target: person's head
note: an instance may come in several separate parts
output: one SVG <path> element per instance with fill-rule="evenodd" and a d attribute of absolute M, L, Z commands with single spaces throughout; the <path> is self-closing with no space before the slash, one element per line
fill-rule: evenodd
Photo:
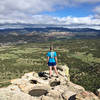
<path fill-rule="evenodd" d="M 53 46 L 50 46 L 50 51 L 53 51 L 54 50 Z"/>

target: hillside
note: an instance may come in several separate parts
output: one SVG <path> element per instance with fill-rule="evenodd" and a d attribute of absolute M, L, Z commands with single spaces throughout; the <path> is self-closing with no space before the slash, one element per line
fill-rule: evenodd
<path fill-rule="evenodd" d="M 91 91 L 95 93 L 98 88 L 100 88 L 100 66 L 100 39 L 77 39 L 75 40 L 69 40 L 57 41 L 53 41 L 54 45 L 54 47 L 58 55 L 58 64 L 61 65 L 68 65 L 70 69 L 70 73 L 71 81 L 82 86 L 87 90 Z M 7 81 L 7 80 L 16 78 L 20 77 L 25 73 L 33 71 L 38 72 L 43 71 L 48 69 L 46 62 L 46 54 L 49 50 L 49 48 L 50 42 L 41 42 L 37 43 L 33 42 L 35 43 L 29 43 L 5 46 L 1 46 L 0 49 L 0 69 L 3 69 L 1 70 L 0 71 L 0 78 L 1 82 L 3 81 Z M 8 83 L 0 84 L 0 88 L 9 84 L 9 81 Z"/>
<path fill-rule="evenodd" d="M 16 43 L 20 43 L 21 40 L 21 43 L 28 42 L 38 42 L 36 41 L 40 42 L 55 40 L 74 39 L 84 39 L 88 38 L 86 39 L 96 38 L 100 38 L 100 30 L 93 29 L 87 28 L 71 28 L 73 29 L 69 28 L 57 27 L 51 27 L 39 28 L 35 28 L 27 27 L 29 28 L 25 27 L 27 28 L 12 28 L 4 29 L 0 29 L 0 43 L 5 43 L 9 42 Z"/>

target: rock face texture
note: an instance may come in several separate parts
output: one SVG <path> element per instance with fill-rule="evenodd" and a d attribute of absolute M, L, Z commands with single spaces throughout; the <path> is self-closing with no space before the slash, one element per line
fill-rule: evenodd
<path fill-rule="evenodd" d="M 97 95 L 99 96 L 100 99 L 100 89 L 98 89 L 97 91 Z"/>
<path fill-rule="evenodd" d="M 54 72 L 53 75 L 50 79 L 49 76 L 49 71 L 46 71 L 37 73 L 33 72 L 24 74 L 21 78 L 17 79 L 15 79 L 11 80 L 12 85 L 9 86 L 5 88 L 0 88 L 0 100 L 100 100 L 96 95 L 90 92 L 84 91 L 86 90 L 82 87 L 73 83 L 70 81 L 69 80 L 68 71 L 66 76 L 65 72 L 66 68 L 68 69 L 66 65 L 64 66 L 58 66 L 59 77 L 57 78 Z"/>

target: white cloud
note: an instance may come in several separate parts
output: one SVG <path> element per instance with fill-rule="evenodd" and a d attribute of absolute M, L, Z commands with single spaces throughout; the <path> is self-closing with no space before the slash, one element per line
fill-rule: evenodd
<path fill-rule="evenodd" d="M 0 23 L 23 23 L 40 24 L 56 24 L 60 25 L 61 24 L 66 25 L 77 24 L 75 25 L 79 24 L 91 26 L 93 27 L 93 25 L 99 25 L 100 23 L 99 19 L 98 20 L 97 15 L 99 18 L 100 11 L 100 6 L 97 6 L 94 10 L 95 13 L 98 13 L 94 16 L 96 17 L 91 16 L 83 17 L 73 17 L 69 16 L 65 17 L 54 17 L 46 15 L 41 15 L 40 13 L 44 12 L 48 11 L 46 12 L 51 12 L 64 7 L 69 7 L 70 5 L 70 7 L 77 4 L 90 3 L 96 3 L 100 2 L 100 0 L 3 0 L 1 1 L 0 2 Z"/>
<path fill-rule="evenodd" d="M 55 6 L 59 5 L 60 6 L 65 6 L 63 5 L 68 4 L 67 0 L 2 0 L 4 1 L 0 1 L 0 14 L 7 14 L 8 15 L 13 13 L 17 11 L 20 12 L 25 13 L 36 14 L 43 11 L 51 11 L 55 10 Z"/>
<path fill-rule="evenodd" d="M 96 6 L 98 7 L 95 7 L 93 11 L 98 14 L 100 14 L 100 6 Z"/>
<path fill-rule="evenodd" d="M 98 19 L 92 16 L 82 17 L 73 17 L 69 16 L 60 18 L 62 17 L 54 17 L 46 15 L 35 15 L 27 17 L 28 16 L 22 15 L 23 16 L 25 17 L 23 18 L 18 18 L 20 19 L 12 18 L 13 19 L 5 18 L 4 20 L 4 18 L 0 20 L 0 23 L 6 23 L 4 22 L 9 23 L 18 23 L 33 24 L 50 24 L 61 25 L 65 25 L 65 26 L 73 28 L 77 27 L 81 28 L 80 27 L 84 28 L 88 27 L 86 28 L 91 28 L 100 29 L 100 19 Z"/>
<path fill-rule="evenodd" d="M 35 15 L 33 14 L 38 14 L 45 11 L 54 11 L 60 8 L 62 8 L 66 6 L 67 7 L 81 3 L 95 3 L 100 2 L 100 0 L 1 0 L 0 3 L 0 15 L 8 16 L 15 15 L 18 17 L 17 15 L 18 13 L 20 14 L 22 13 L 23 15 L 23 13 L 27 15 L 29 14 L 33 15 L 31 14 Z"/>
<path fill-rule="evenodd" d="M 10 22 L 20 22 L 18 21 L 25 22 L 32 22 L 29 20 L 32 20 L 32 15 L 34 15 L 44 12 L 48 11 L 46 12 L 49 12 L 54 11 L 59 8 L 63 8 L 64 6 L 69 4 L 68 1 L 69 0 L 4 0 L 0 1 L 0 21 L 1 23 Z M 40 22 L 41 22 L 41 21 L 39 18 Z M 45 20 L 44 21 L 45 23 Z"/>
<path fill-rule="evenodd" d="M 96 14 L 94 16 L 95 18 L 100 20 L 100 6 L 96 6 L 93 10 L 93 12 Z"/>
<path fill-rule="evenodd" d="M 73 0 L 74 2 L 81 3 L 96 3 L 100 2 L 100 0 Z"/>
<path fill-rule="evenodd" d="M 23 23 L 38 24 L 60 24 L 58 25 L 63 24 L 64 25 L 77 24 L 92 25 L 99 25 L 100 24 L 100 20 L 93 17 L 94 16 L 80 17 L 73 17 L 69 16 L 65 17 L 56 17 L 45 15 L 38 15 L 28 16 L 28 17 L 24 15 L 21 16 L 24 16 L 23 19 L 21 18 L 18 19 L 14 18 L 11 19 L 7 18 L 0 20 L 0 22 L 4 22 L 7 21 L 5 22 L 15 23 L 19 23 L 23 22 Z"/>

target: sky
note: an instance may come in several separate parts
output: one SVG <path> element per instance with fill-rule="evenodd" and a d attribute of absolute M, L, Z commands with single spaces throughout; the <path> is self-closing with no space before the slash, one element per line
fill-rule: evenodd
<path fill-rule="evenodd" d="M 65 25 L 71 27 L 88 27 L 93 28 L 100 29 L 100 0 L 0 0 L 0 24 L 11 23 L 16 23 L 33 24 L 48 24 L 61 25 Z"/>

